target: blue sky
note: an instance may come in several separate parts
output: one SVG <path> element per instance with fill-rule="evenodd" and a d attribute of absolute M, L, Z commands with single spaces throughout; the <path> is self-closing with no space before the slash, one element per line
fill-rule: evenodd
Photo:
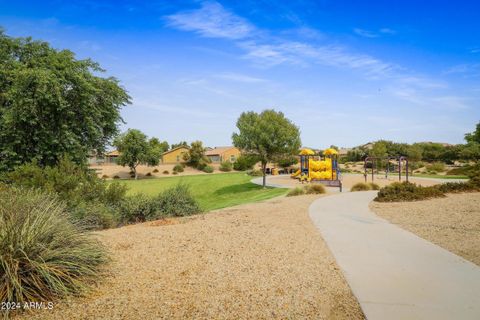
<path fill-rule="evenodd" d="M 236 119 L 242 111 L 272 108 L 282 111 L 301 128 L 303 145 L 322 148 L 329 145 L 352 146 L 379 139 L 387 139 L 400 142 L 431 141 L 462 143 L 464 133 L 472 131 L 480 119 L 480 4 L 475 1 L 278 1 L 265 0 L 253 1 L 0 1 L 0 24 L 10 36 L 27 36 L 48 41 L 56 48 L 67 48 L 75 52 L 78 58 L 90 57 L 119 79 L 132 97 L 133 104 L 122 111 L 126 125 L 121 129 L 136 128 L 170 142 L 202 140 L 209 146 L 230 145 Z"/>

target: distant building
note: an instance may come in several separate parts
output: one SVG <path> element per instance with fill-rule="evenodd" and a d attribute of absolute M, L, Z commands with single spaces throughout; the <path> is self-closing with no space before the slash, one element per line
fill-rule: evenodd
<path fill-rule="evenodd" d="M 117 164 L 117 161 L 120 154 L 118 151 L 119 150 L 115 150 L 105 153 L 104 159 L 104 163 L 107 164 Z"/>
<path fill-rule="evenodd" d="M 226 161 L 232 162 L 232 163 L 236 161 L 240 155 L 241 153 L 239 149 L 235 147 L 231 146 L 228 146 L 224 147 L 216 147 L 212 149 L 205 152 L 205 156 L 206 156 L 210 159 L 212 163 L 220 163 Z"/>
<path fill-rule="evenodd" d="M 164 164 L 178 164 L 184 162 L 184 158 L 183 157 L 185 153 L 188 153 L 189 149 L 188 147 L 184 146 L 180 146 L 178 147 L 170 150 L 163 153 L 161 162 Z"/>

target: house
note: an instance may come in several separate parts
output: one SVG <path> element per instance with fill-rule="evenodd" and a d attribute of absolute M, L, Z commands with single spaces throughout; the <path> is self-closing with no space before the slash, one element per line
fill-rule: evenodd
<path fill-rule="evenodd" d="M 164 164 L 176 164 L 184 162 L 184 160 L 183 155 L 189 151 L 189 148 L 185 146 L 180 146 L 178 147 L 170 150 L 163 153 L 162 156 L 162 161 L 160 161 Z"/>
<path fill-rule="evenodd" d="M 120 155 L 118 150 L 115 150 L 105 153 L 104 159 L 104 163 L 107 164 L 117 164 L 117 162 L 119 155 Z"/>
<path fill-rule="evenodd" d="M 233 162 L 231 163 L 235 162 L 240 155 L 241 153 L 239 149 L 235 147 L 231 146 L 227 146 L 225 147 L 216 147 L 210 150 L 206 150 L 205 152 L 205 156 L 206 156 L 210 159 L 212 163 L 220 163 L 226 161 Z"/>

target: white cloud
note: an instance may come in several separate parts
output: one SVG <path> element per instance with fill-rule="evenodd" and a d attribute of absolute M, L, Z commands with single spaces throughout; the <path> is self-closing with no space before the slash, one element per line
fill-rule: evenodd
<path fill-rule="evenodd" d="M 260 78 L 250 76 L 242 74 L 234 73 L 223 73 L 215 76 L 218 78 L 234 81 L 248 83 L 253 83 L 266 82 L 267 80 Z"/>
<path fill-rule="evenodd" d="M 378 31 L 385 34 L 393 34 L 391 35 L 398 33 L 394 30 L 389 28 L 382 28 Z"/>
<path fill-rule="evenodd" d="M 169 26 L 188 31 L 193 31 L 205 37 L 235 39 L 242 39 L 250 36 L 255 29 L 253 26 L 244 19 L 228 11 L 220 4 L 216 2 L 204 2 L 200 9 L 177 13 L 166 17 Z"/>
<path fill-rule="evenodd" d="M 378 37 L 378 34 L 375 33 L 370 31 L 358 28 L 354 28 L 356 29 L 353 29 L 354 33 L 355 33 L 360 36 L 370 38 L 374 38 Z"/>

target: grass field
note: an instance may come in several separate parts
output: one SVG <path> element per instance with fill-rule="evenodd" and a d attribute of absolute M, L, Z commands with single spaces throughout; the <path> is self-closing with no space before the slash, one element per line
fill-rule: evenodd
<path fill-rule="evenodd" d="M 197 175 L 174 177 L 158 178 L 135 180 L 121 180 L 129 187 L 128 194 L 143 193 L 154 196 L 165 189 L 173 186 L 180 182 L 188 184 L 192 192 L 201 205 L 202 209 L 206 211 L 252 202 L 263 200 L 286 194 L 287 189 L 271 188 L 263 189 L 262 187 L 250 182 L 252 177 L 244 173 L 224 173 L 226 174 L 203 175 Z"/>

